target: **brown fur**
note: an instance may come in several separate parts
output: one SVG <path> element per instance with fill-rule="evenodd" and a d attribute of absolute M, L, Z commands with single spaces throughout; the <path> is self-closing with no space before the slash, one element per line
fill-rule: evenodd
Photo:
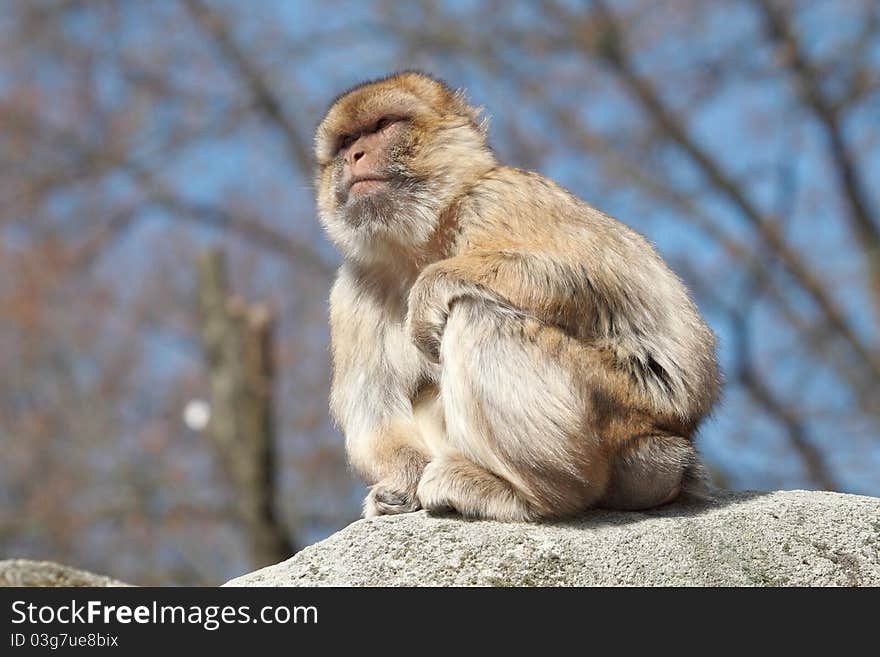
<path fill-rule="evenodd" d="M 331 294 L 331 331 L 334 367 L 330 409 L 344 432 L 352 466 L 373 485 L 365 504 L 365 515 L 447 507 L 475 517 L 517 520 L 567 516 L 596 505 L 641 509 L 671 500 L 683 489 L 696 488 L 701 470 L 690 439 L 716 399 L 719 382 L 712 336 L 682 284 L 643 237 L 537 174 L 499 165 L 488 147 L 479 111 L 442 83 L 418 73 L 406 73 L 357 87 L 336 99 L 316 134 L 318 208 L 323 226 L 346 258 Z"/>

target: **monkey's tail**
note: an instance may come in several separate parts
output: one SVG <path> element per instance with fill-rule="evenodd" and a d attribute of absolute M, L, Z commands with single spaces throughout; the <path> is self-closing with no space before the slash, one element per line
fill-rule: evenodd
<path fill-rule="evenodd" d="M 680 487 L 679 499 L 683 501 L 704 502 L 712 501 L 715 497 L 715 490 L 710 481 L 710 477 L 708 472 L 702 464 L 696 451 L 692 449 L 692 455 L 683 472 Z"/>

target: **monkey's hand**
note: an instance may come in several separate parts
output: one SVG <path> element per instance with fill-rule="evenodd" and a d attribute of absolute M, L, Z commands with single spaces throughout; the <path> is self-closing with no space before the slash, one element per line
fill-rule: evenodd
<path fill-rule="evenodd" d="M 435 363 L 439 363 L 441 341 L 450 309 L 451 295 L 442 275 L 435 267 L 431 266 L 425 269 L 413 286 L 409 295 L 406 323 L 406 330 L 416 346 L 428 359 Z"/>
<path fill-rule="evenodd" d="M 410 290 L 406 322 L 406 330 L 418 349 L 432 362 L 439 363 L 441 342 L 449 314 L 454 304 L 464 299 L 477 300 L 495 305 L 512 312 L 520 312 L 490 286 L 483 283 L 479 276 L 480 258 L 473 258 L 478 267 L 469 267 L 467 259 L 459 257 L 435 263 L 425 268 Z"/>

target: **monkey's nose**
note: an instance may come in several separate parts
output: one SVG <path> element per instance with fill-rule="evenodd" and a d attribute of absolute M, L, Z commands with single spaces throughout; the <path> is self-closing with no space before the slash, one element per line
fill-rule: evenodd
<path fill-rule="evenodd" d="M 350 158 L 350 162 L 352 166 L 365 156 L 365 150 L 356 150 L 351 153 Z"/>

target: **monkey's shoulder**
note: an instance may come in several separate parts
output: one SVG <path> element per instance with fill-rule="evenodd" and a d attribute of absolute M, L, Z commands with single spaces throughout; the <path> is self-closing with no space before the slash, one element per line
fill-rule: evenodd
<path fill-rule="evenodd" d="M 594 207 L 553 180 L 535 172 L 508 166 L 496 166 L 472 187 L 460 207 L 465 236 L 480 241 L 490 236 L 501 240 L 555 243 L 572 245 L 599 242 L 623 251 L 653 249 L 644 237 L 624 223 Z"/>
<path fill-rule="evenodd" d="M 488 171 L 472 189 L 469 196 L 474 202 L 490 204 L 532 206 L 536 204 L 567 206 L 574 206 L 583 202 L 554 181 L 536 172 L 509 166 L 499 165 Z"/>

